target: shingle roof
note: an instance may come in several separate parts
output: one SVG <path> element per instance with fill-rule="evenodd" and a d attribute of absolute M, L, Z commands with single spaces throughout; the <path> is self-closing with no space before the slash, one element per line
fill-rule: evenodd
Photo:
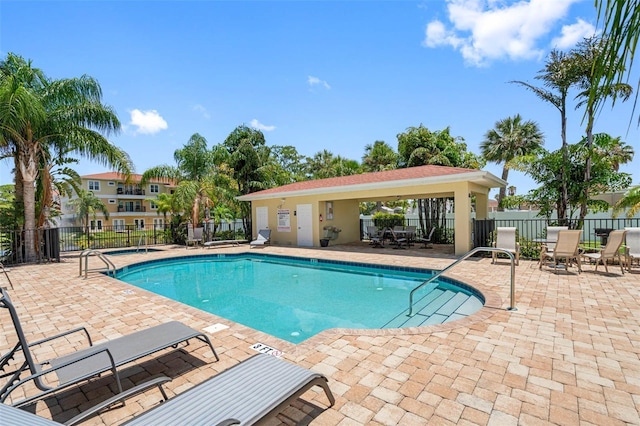
<path fill-rule="evenodd" d="M 112 172 L 106 172 L 94 174 L 84 175 L 80 177 L 83 179 L 96 179 L 105 180 L 124 181 L 126 177 L 122 174 L 117 172 L 110 171 Z M 130 182 L 140 182 L 142 178 L 142 174 L 130 174 Z M 161 183 L 172 184 L 172 181 L 168 180 L 156 179 L 152 179 L 149 181 L 156 183 Z"/>
<path fill-rule="evenodd" d="M 481 178 L 488 179 L 494 183 L 493 187 L 501 186 L 505 182 L 487 172 L 475 169 L 429 165 L 385 171 L 322 179 L 298 182 L 253 193 L 239 197 L 239 199 L 245 200 L 271 198 L 271 196 L 280 195 L 287 193 L 327 192 L 333 190 L 357 189 L 357 187 L 364 187 L 379 184 L 393 185 L 395 183 L 401 186 L 405 181 L 415 183 L 419 181 L 426 184 L 437 181 L 441 181 L 445 178 L 450 177 L 452 181 L 462 178 L 476 179 Z"/>

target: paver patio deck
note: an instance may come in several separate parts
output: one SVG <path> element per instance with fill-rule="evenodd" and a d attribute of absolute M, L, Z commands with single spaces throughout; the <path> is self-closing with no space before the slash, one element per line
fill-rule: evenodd
<path fill-rule="evenodd" d="M 9 273 L 15 288 L 9 291 L 30 341 L 85 324 L 97 342 L 171 320 L 179 320 L 198 330 L 218 322 L 230 327 L 209 335 L 221 359 L 217 363 L 206 345 L 194 342 L 180 350 L 169 350 L 130 365 L 125 371 L 125 387 L 162 373 L 174 379 L 166 386 L 169 396 L 176 395 L 256 353 L 249 347 L 258 341 L 284 351 L 284 359 L 326 374 L 337 404 L 327 410 L 323 392 L 311 390 L 270 424 L 357 425 L 523 425 L 536 424 L 579 425 L 640 425 L 640 267 L 627 274 L 606 274 L 587 265 L 583 273 L 540 271 L 535 261 L 522 260 L 516 270 L 516 311 L 509 311 L 509 263 L 505 261 L 492 265 L 490 258 L 472 258 L 446 274 L 475 286 L 487 297 L 487 305 L 476 314 L 454 323 L 403 330 L 329 330 L 295 345 L 93 272 L 87 280 L 78 277 L 78 258 L 67 257 L 60 263 L 13 267 Z M 451 263 L 454 256 L 435 250 L 372 249 L 362 244 L 313 249 L 265 246 L 264 253 L 412 266 L 441 269 Z M 69 388 L 28 408 L 40 415 L 62 421 L 112 394 L 113 381 L 108 374 L 78 387 Z M 118 425 L 157 404 L 161 397 L 155 388 L 82 423 L 88 425 Z M 152 258 L 215 253 L 206 249 L 167 248 L 167 251 L 112 257 L 118 267 Z M 0 353 L 13 346 L 15 335 L 6 312 L 1 311 Z M 62 354 L 87 342 L 71 339 L 54 348 L 44 346 L 35 353 L 44 358 L 50 350 Z M 249 251 L 248 246 L 215 248 L 220 253 Z M 6 280 L 0 276 L 0 285 L 7 287 Z"/>

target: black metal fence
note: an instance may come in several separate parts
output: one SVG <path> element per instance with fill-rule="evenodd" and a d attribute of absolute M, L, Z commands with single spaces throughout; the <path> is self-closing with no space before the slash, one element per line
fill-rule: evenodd
<path fill-rule="evenodd" d="M 96 228 L 77 226 L 69 227 L 47 228 L 35 230 L 0 230 L 0 261 L 4 264 L 16 264 L 35 261 L 36 262 L 59 261 L 61 252 L 79 251 L 90 248 L 97 249 L 123 248 L 150 245 L 173 244 L 184 244 L 187 236 L 187 229 L 185 224 L 177 226 L 163 225 L 155 225 L 140 227 L 133 225 L 103 226 Z M 245 237 L 241 222 L 222 223 L 214 230 L 210 224 L 205 225 L 205 239 L 210 240 L 217 236 L 224 239 L 240 239 Z M 27 259 L 26 246 L 33 240 L 36 253 L 34 259 Z"/>

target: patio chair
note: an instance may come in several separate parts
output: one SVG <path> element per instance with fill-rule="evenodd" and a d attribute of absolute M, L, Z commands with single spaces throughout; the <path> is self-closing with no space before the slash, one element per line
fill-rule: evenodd
<path fill-rule="evenodd" d="M 608 273 L 607 261 L 617 259 L 620 265 L 622 274 L 624 274 L 624 263 L 622 259 L 622 255 L 620 249 L 624 241 L 626 230 L 614 230 L 609 233 L 608 240 L 606 246 L 596 252 L 590 253 L 584 253 L 583 256 L 587 259 L 596 261 L 595 270 L 596 272 L 600 262 L 602 262 L 605 268 L 606 273 Z"/>
<path fill-rule="evenodd" d="M 368 226 L 367 229 L 367 235 L 370 242 L 370 245 L 373 245 L 373 248 L 380 248 L 384 246 L 383 238 L 382 237 L 377 227 L 378 226 Z"/>
<path fill-rule="evenodd" d="M 406 236 L 402 236 L 398 235 L 395 229 L 394 227 L 394 229 L 390 229 L 390 233 L 392 238 L 392 244 L 395 244 L 395 249 L 406 249 L 408 246 L 408 240 Z M 401 231 L 404 232 L 404 230 Z M 403 246 L 404 243 L 404 248 Z"/>
<path fill-rule="evenodd" d="M 188 234 L 186 242 L 186 248 L 188 249 L 190 245 L 198 246 L 202 241 L 204 228 L 200 227 L 194 228 L 192 226 L 188 226 Z"/>
<path fill-rule="evenodd" d="M 269 420 L 314 386 L 319 386 L 323 389 L 331 407 L 335 404 L 335 399 L 329 387 L 326 376 L 266 354 L 257 354 L 178 395 L 169 400 L 159 384 L 160 388 L 166 401 L 123 424 L 130 426 L 141 425 L 175 425 L 182 424 L 215 425 L 219 426 L 237 424 L 249 425 Z M 39 426 L 60 425 L 58 423 L 15 408 L 0 404 L 0 417 L 8 424 L 19 424 Z M 138 385 L 135 390 L 138 394 L 142 388 L 158 385 L 153 383 Z M 114 401 L 106 401 L 97 406 L 101 409 L 113 405 Z M 65 424 L 76 424 L 78 419 L 74 418 Z M 92 407 L 90 415 L 98 411 L 96 407 Z M 89 416 L 82 412 L 83 419 Z"/>
<path fill-rule="evenodd" d="M 408 242 L 408 246 L 412 246 L 415 241 L 416 237 L 416 226 L 407 226 L 405 230 L 405 232 Z"/>
<path fill-rule="evenodd" d="M 258 231 L 258 234 L 256 239 L 250 242 L 250 248 L 254 246 L 263 246 L 269 244 L 270 244 L 270 240 L 271 230 L 269 229 L 262 229 Z"/>
<path fill-rule="evenodd" d="M 555 246 L 555 242 L 557 241 L 559 231 L 567 230 L 570 228 L 567 226 L 550 226 L 546 228 L 546 234 L 545 243 L 547 250 L 552 252 Z"/>
<path fill-rule="evenodd" d="M 514 255 L 515 259 L 516 265 L 519 265 L 519 256 L 520 246 L 517 241 L 516 234 L 516 227 L 498 227 L 496 230 L 496 240 L 494 243 L 494 247 L 509 251 Z M 492 254 L 492 263 L 495 263 L 497 258 L 498 253 L 494 251 Z"/>
<path fill-rule="evenodd" d="M 119 393 L 123 393 L 118 367 L 170 347 L 176 348 L 179 344 L 195 338 L 209 345 L 216 359 L 220 360 L 212 344 L 206 335 L 177 321 L 168 322 L 95 345 L 85 327 L 81 327 L 30 343 L 26 340 L 20 320 L 6 290 L 0 288 L 0 308 L 8 309 L 18 340 L 17 344 L 8 352 L 0 356 L 0 378 L 8 378 L 6 383 L 0 390 L 0 403 L 5 401 L 13 391 L 26 383 L 33 382 L 41 392 L 11 404 L 15 406 L 21 406 L 55 392 L 109 371 L 113 373 Z M 89 347 L 78 351 L 41 362 L 37 362 L 32 350 L 36 346 L 62 338 L 80 332 L 86 335 Z M 17 353 L 23 353 L 24 360 L 15 370 L 4 372 Z M 45 377 L 57 376 L 57 385 L 45 384 Z M 25 378 L 22 374 L 29 374 Z"/>
<path fill-rule="evenodd" d="M 433 241 L 432 241 L 434 233 L 436 228 L 432 227 L 427 237 L 425 238 L 426 237 L 417 238 L 416 241 L 423 244 L 422 248 L 426 249 L 429 248 L 433 248 Z"/>
<path fill-rule="evenodd" d="M 544 262 L 549 259 L 553 260 L 555 273 L 558 271 L 558 263 L 559 259 L 565 259 L 565 267 L 567 271 L 572 262 L 575 261 L 577 265 L 579 273 L 583 271 L 581 270 L 580 251 L 579 246 L 582 234 L 582 230 L 560 230 L 557 235 L 558 235 L 553 251 L 542 250 L 539 265 L 539 269 L 541 269 Z"/>
<path fill-rule="evenodd" d="M 625 228 L 626 233 L 625 236 L 625 252 L 627 267 L 630 272 L 633 260 L 640 260 L 640 228 L 635 227 L 633 228 Z"/>

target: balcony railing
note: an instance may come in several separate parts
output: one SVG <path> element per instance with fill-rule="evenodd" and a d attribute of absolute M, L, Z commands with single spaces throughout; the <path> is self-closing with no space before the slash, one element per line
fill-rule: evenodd
<path fill-rule="evenodd" d="M 146 206 L 118 206 L 118 212 L 146 212 Z"/>
<path fill-rule="evenodd" d="M 134 189 L 129 189 L 117 188 L 117 194 L 120 195 L 145 195 L 145 190 L 143 189 L 138 188 Z"/>

